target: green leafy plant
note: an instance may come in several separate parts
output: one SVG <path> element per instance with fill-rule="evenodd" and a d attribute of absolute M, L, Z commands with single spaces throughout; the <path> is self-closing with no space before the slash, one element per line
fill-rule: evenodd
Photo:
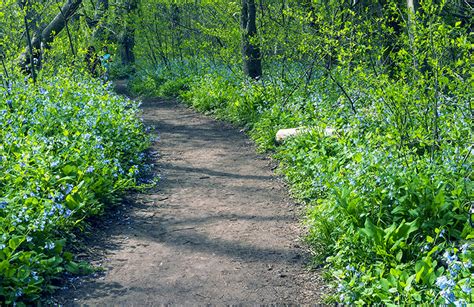
<path fill-rule="evenodd" d="M 84 264 L 76 261 L 70 252 L 66 238 L 69 231 L 81 225 L 87 217 L 101 213 L 106 205 L 116 200 L 122 191 L 137 186 L 137 177 L 140 166 L 145 162 L 143 151 L 148 147 L 149 141 L 138 118 L 138 107 L 136 102 L 114 95 L 108 90 L 109 84 L 104 85 L 97 81 L 63 71 L 52 77 L 46 77 L 35 85 L 13 80 L 9 88 L 0 90 L 0 209 L 0 299 L 8 304 L 21 301 L 30 302 L 37 300 L 42 293 L 54 290 L 54 285 L 63 272 L 85 273 L 90 269 Z"/>

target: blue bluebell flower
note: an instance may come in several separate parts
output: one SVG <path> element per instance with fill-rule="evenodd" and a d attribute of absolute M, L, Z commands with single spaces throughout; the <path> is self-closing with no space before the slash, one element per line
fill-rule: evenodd
<path fill-rule="evenodd" d="M 452 264 L 451 263 L 458 260 L 458 257 L 454 254 L 451 255 L 449 252 L 450 251 L 445 251 L 445 254 L 444 252 L 443 256 L 448 264 Z"/>
<path fill-rule="evenodd" d="M 445 275 L 438 277 L 436 281 L 436 285 L 442 290 L 449 288 L 447 289 L 449 289 L 455 286 L 455 284 L 454 280 L 451 280 L 446 277 L 448 276 L 443 276 Z"/>
<path fill-rule="evenodd" d="M 61 204 L 57 203 L 53 205 L 53 209 L 59 212 L 61 212 L 63 210 L 63 206 Z"/>
<path fill-rule="evenodd" d="M 345 290 L 345 288 L 344 284 L 340 283 L 339 282 L 337 289 L 338 292 L 341 292 Z"/>
<path fill-rule="evenodd" d="M 452 303 L 457 300 L 454 294 L 451 289 L 445 289 L 440 292 L 440 294 L 448 303 Z"/>
<path fill-rule="evenodd" d="M 450 274 L 454 277 L 458 275 L 458 273 L 461 268 L 462 267 L 458 264 L 460 263 L 454 263 L 450 266 L 449 270 Z"/>
<path fill-rule="evenodd" d="M 339 299 L 341 302 L 344 302 L 345 298 L 345 295 L 344 294 L 340 294 Z"/>
<path fill-rule="evenodd" d="M 67 217 L 71 216 L 72 215 L 72 211 L 71 210 L 66 208 L 64 211 L 64 216 Z"/>
<path fill-rule="evenodd" d="M 55 214 L 55 210 L 54 207 L 52 208 L 47 212 L 45 212 L 45 215 L 49 217 L 53 216 Z"/>
<path fill-rule="evenodd" d="M 473 261 L 469 260 L 468 261 L 463 263 L 464 268 L 469 269 L 472 267 L 472 262 Z"/>
<path fill-rule="evenodd" d="M 347 271 L 355 271 L 355 268 L 353 266 L 349 265 L 348 265 L 345 267 Z"/>
<path fill-rule="evenodd" d="M 55 243 L 53 242 L 48 242 L 50 243 L 46 243 L 45 246 L 46 249 L 50 249 L 50 250 L 55 248 Z"/>
<path fill-rule="evenodd" d="M 33 280 L 38 281 L 39 279 L 38 273 L 34 271 L 31 272 L 31 273 Z"/>
<path fill-rule="evenodd" d="M 65 188 L 64 186 L 63 188 L 64 194 L 67 195 L 72 191 L 74 186 L 71 184 L 66 184 Z"/>
<path fill-rule="evenodd" d="M 461 290 L 465 293 L 469 295 L 470 293 L 471 295 L 472 289 L 467 282 L 466 284 L 461 287 Z"/>

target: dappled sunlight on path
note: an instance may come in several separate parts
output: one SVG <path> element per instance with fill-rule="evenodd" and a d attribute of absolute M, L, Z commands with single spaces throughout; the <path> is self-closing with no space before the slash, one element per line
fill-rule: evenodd
<path fill-rule="evenodd" d="M 87 281 L 75 291 L 66 291 L 71 297 L 68 303 L 137 305 L 163 303 L 168 304 L 312 303 L 320 302 L 321 293 L 325 291 L 318 273 L 307 273 L 308 254 L 302 249 L 300 241 L 301 227 L 298 223 L 299 209 L 287 196 L 284 186 L 271 171 L 271 161 L 266 157 L 256 154 L 252 144 L 238 129 L 198 114 L 172 101 L 148 100 L 143 105 L 145 123 L 161 136 L 154 149 L 160 153 L 155 167 L 162 178 L 157 188 L 144 194 L 139 194 L 122 220 L 110 226 L 101 242 L 105 240 L 107 248 L 103 265 L 107 270 L 102 277 Z"/>

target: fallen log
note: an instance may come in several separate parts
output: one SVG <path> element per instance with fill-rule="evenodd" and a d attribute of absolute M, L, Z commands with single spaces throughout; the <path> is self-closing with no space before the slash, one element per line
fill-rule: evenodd
<path fill-rule="evenodd" d="M 300 127 L 298 128 L 280 129 L 276 134 L 275 138 L 276 142 L 281 143 L 285 140 L 291 137 L 294 137 L 309 132 L 313 129 L 311 128 Z M 334 128 L 326 127 L 323 132 L 325 136 L 331 136 L 335 134 L 336 130 Z"/>

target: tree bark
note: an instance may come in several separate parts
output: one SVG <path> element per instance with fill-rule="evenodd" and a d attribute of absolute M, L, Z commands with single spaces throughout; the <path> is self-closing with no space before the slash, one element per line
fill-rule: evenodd
<path fill-rule="evenodd" d="M 416 52 L 416 47 L 414 41 L 415 29 L 414 31 L 415 13 L 416 13 L 415 8 L 415 4 L 414 0 L 407 0 L 407 15 L 408 13 L 407 20 L 407 28 L 409 40 L 410 48 L 412 52 L 413 60 L 413 67 L 417 69 Z"/>
<path fill-rule="evenodd" d="M 53 41 L 55 36 L 63 30 L 66 25 L 66 21 L 74 15 L 78 9 L 82 2 L 82 0 L 67 0 L 66 4 L 61 8 L 61 12 L 57 14 L 53 20 L 41 31 L 41 37 L 34 37 L 32 41 L 33 48 L 39 49 L 41 46 L 42 42 L 46 48 L 49 48 L 49 44 Z"/>
<path fill-rule="evenodd" d="M 132 21 L 131 14 L 137 9 L 138 5 L 136 0 L 128 0 L 125 4 L 126 8 L 125 15 L 125 25 L 121 34 L 119 37 L 119 47 L 122 65 L 131 65 L 135 63 L 135 57 L 133 49 L 135 45 L 135 26 Z"/>
<path fill-rule="evenodd" d="M 246 75 L 254 79 L 258 79 L 262 75 L 261 54 L 259 46 L 255 41 L 257 33 L 256 24 L 256 8 L 254 0 L 242 0 L 241 20 L 242 38 L 242 44 L 243 68 Z"/>
<path fill-rule="evenodd" d="M 29 65 L 31 61 L 27 54 L 32 54 L 39 62 L 40 52 L 43 43 L 43 47 L 49 49 L 50 45 L 53 41 L 55 36 L 59 33 L 65 28 L 67 20 L 75 14 L 82 2 L 82 0 L 67 0 L 67 1 L 60 10 L 60 11 L 48 25 L 41 31 L 39 31 L 40 34 L 33 37 L 29 46 L 27 46 L 27 50 L 20 57 L 20 64 L 24 70 L 28 64 Z"/>

